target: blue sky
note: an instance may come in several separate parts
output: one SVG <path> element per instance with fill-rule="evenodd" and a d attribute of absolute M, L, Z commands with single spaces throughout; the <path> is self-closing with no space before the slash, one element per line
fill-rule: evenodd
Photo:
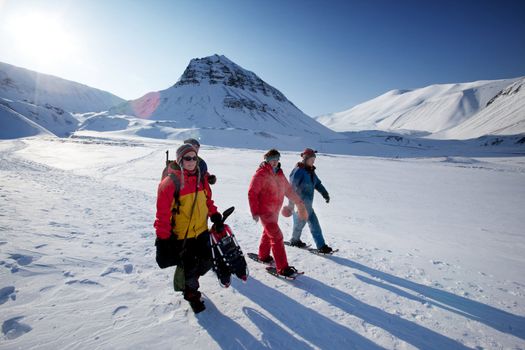
<path fill-rule="evenodd" d="M 303 111 L 312 116 L 343 110 L 393 89 L 409 89 L 434 84 L 525 76 L 525 1 L 374 1 L 270 1 L 194 1 L 78 0 L 64 1 L 0 0 L 0 61 L 55 75 L 109 91 L 127 99 L 137 98 L 150 91 L 165 89 L 176 82 L 191 58 L 223 54 L 243 67 L 253 71 L 266 81 L 280 90 Z"/>

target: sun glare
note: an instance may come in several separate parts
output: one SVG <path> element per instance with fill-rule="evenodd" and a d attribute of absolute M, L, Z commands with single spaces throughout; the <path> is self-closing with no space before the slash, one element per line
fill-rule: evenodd
<path fill-rule="evenodd" d="M 73 36 L 69 33 L 62 20 L 59 16 L 41 12 L 43 13 L 31 13 L 14 15 L 7 21 L 7 28 L 12 38 L 14 47 L 24 55 L 29 55 L 38 63 L 45 64 L 60 63 L 76 52 L 76 45 Z"/>

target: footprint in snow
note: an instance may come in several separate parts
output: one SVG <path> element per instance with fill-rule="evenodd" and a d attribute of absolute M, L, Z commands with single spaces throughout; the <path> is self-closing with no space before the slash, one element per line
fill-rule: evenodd
<path fill-rule="evenodd" d="M 108 268 L 99 276 L 104 277 L 115 272 L 117 272 L 120 270 L 116 267 L 112 267 Z"/>
<path fill-rule="evenodd" d="M 128 274 L 132 273 L 133 269 L 133 265 L 131 264 L 125 264 L 124 266 L 124 270 L 126 274 Z"/>
<path fill-rule="evenodd" d="M 129 313 L 129 308 L 126 306 L 118 306 L 112 313 L 113 318 L 114 320 L 113 325 L 116 329 L 121 328 L 125 325 L 121 324 L 126 320 L 127 316 Z"/>
<path fill-rule="evenodd" d="M 72 280 L 64 283 L 68 285 L 73 285 L 77 284 L 84 285 L 101 286 L 101 284 L 95 281 L 93 281 L 88 279 L 85 279 L 81 280 Z"/>
<path fill-rule="evenodd" d="M 118 306 L 112 313 L 112 315 L 115 316 L 121 314 L 127 313 L 127 312 L 129 308 L 126 306 Z"/>
<path fill-rule="evenodd" d="M 19 316 L 7 320 L 3 322 L 2 327 L 2 331 L 4 335 L 5 335 L 7 339 L 14 339 L 19 337 L 31 331 L 33 329 L 29 325 L 18 322 L 25 317 Z"/>
<path fill-rule="evenodd" d="M 109 267 L 99 276 L 103 277 L 111 274 L 117 272 L 119 272 L 127 274 L 131 274 L 133 270 L 133 264 L 124 264 L 122 269 L 117 267 Z"/>
<path fill-rule="evenodd" d="M 10 258 L 16 261 L 18 265 L 24 266 L 28 265 L 32 262 L 34 258 L 33 257 L 28 255 L 19 254 L 15 253 L 17 254 L 10 254 Z"/>
<path fill-rule="evenodd" d="M 16 300 L 15 287 L 13 286 L 8 286 L 0 289 L 0 305 L 1 305 L 8 301 L 9 298 L 13 299 L 11 300 Z"/>

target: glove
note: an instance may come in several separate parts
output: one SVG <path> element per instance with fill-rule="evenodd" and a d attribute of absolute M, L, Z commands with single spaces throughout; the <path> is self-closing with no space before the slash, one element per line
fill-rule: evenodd
<path fill-rule="evenodd" d="M 171 235 L 168 239 L 161 239 L 157 237 L 155 241 L 156 251 L 156 260 L 159 267 L 163 269 L 171 266 L 178 265 L 181 261 L 180 254 L 180 246 L 175 236 Z"/>
<path fill-rule="evenodd" d="M 210 185 L 214 185 L 216 183 L 217 179 L 215 175 L 209 175 L 208 178 L 208 182 Z"/>
<path fill-rule="evenodd" d="M 222 220 L 222 215 L 219 213 L 214 213 L 210 218 L 213 223 L 214 223 L 215 229 L 218 232 L 222 232 L 224 228 L 224 224 Z"/>
<path fill-rule="evenodd" d="M 328 194 L 325 198 L 326 203 L 329 203 L 330 202 L 330 198 Z"/>
<path fill-rule="evenodd" d="M 259 220 L 259 216 L 257 215 L 253 215 L 252 217 L 255 222 L 258 222 Z"/>
<path fill-rule="evenodd" d="M 281 213 L 284 217 L 288 217 L 292 216 L 293 212 L 292 208 L 289 206 L 284 206 L 281 211 Z"/>
<path fill-rule="evenodd" d="M 297 210 L 299 218 L 304 221 L 308 220 L 308 213 L 306 208 L 303 203 L 299 203 L 298 205 L 297 203 Z"/>

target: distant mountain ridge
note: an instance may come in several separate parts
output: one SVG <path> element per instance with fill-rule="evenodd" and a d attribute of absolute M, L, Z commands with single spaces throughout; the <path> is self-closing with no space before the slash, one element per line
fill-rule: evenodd
<path fill-rule="evenodd" d="M 94 112 L 107 110 L 111 107 L 124 101 L 122 98 L 105 91 L 94 88 L 75 82 L 49 75 L 36 72 L 4 63 L 0 63 L 0 97 L 11 100 L 28 102 L 29 103 L 42 106 L 46 104 L 54 106 L 69 112 L 75 113 Z"/>
<path fill-rule="evenodd" d="M 110 93 L 81 84 L 53 76 L 40 73 L 0 62 L 0 103 L 3 107 L 0 111 L 1 138 L 8 138 L 38 135 L 43 132 L 62 137 L 69 135 L 77 129 L 79 122 L 72 114 L 107 110 L 114 105 L 123 102 L 124 100 Z"/>
<path fill-rule="evenodd" d="M 439 138 L 457 138 L 461 139 L 472 138 L 493 134 L 516 134 L 525 133 L 525 99 L 521 87 L 525 81 L 524 77 L 520 78 L 455 84 L 439 84 L 413 90 L 392 90 L 378 97 L 358 105 L 348 110 L 317 117 L 315 119 L 336 131 L 347 131 L 378 130 L 396 132 L 408 130 L 427 133 Z"/>

